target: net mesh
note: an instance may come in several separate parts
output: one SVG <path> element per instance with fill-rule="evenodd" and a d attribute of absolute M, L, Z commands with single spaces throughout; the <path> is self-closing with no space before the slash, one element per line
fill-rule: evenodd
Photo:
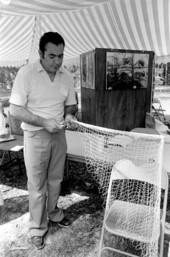
<path fill-rule="evenodd" d="M 154 257 L 159 256 L 158 251 L 158 242 L 160 218 L 160 206 L 161 184 L 161 175 L 163 144 L 163 138 L 158 135 L 150 135 L 131 132 L 114 130 L 86 124 L 80 122 L 76 122 L 78 131 L 84 146 L 84 152 L 86 161 L 87 171 L 90 172 L 97 182 L 99 186 L 99 190 L 105 201 L 107 196 L 111 173 L 113 167 L 119 160 L 127 160 L 139 169 L 131 179 L 113 180 L 112 185 L 112 191 L 109 205 L 111 206 L 114 200 L 116 203 L 113 208 L 113 217 L 116 222 L 114 229 L 125 230 L 124 236 L 133 240 L 131 241 L 140 241 L 136 244 L 136 248 L 141 250 L 141 256 Z M 127 203 L 131 205 L 128 212 L 126 208 Z M 143 175 L 142 180 L 139 175 L 141 170 Z"/>

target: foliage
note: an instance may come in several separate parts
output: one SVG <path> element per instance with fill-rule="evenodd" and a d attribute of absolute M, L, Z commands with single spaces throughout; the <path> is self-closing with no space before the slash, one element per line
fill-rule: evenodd
<path fill-rule="evenodd" d="M 20 68 L 12 67 L 0 67 L 0 83 L 2 83 L 6 89 L 7 85 L 8 86 L 12 87 L 13 83 L 14 80 L 19 69 Z"/>

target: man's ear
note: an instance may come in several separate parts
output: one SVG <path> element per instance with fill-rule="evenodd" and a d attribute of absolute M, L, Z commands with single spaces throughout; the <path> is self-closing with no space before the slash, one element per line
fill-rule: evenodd
<path fill-rule="evenodd" d="M 39 52 L 40 59 L 43 59 L 44 55 L 40 49 Z"/>

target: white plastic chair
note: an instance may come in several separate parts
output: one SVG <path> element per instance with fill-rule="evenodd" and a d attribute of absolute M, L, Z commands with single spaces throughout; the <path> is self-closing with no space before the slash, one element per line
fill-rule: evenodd
<path fill-rule="evenodd" d="M 160 166 L 154 161 L 148 165 L 136 166 L 129 160 L 125 159 L 117 162 L 112 169 L 108 191 L 103 224 L 99 249 L 99 257 L 104 256 L 113 256 L 111 255 L 103 255 L 104 251 L 120 253 L 127 256 L 139 256 L 134 254 L 127 252 L 112 245 L 106 244 L 110 237 L 107 234 L 118 236 L 122 238 L 129 239 L 138 243 L 138 247 L 150 244 L 151 248 L 148 248 L 148 254 L 140 256 L 154 257 L 158 256 L 155 249 L 150 249 L 156 247 L 160 242 L 160 247 L 159 252 L 161 257 L 163 256 L 164 234 L 164 229 L 166 213 L 168 189 L 168 177 L 165 170 L 162 171 L 162 176 L 158 177 L 154 180 L 154 171 L 156 178 L 157 167 L 159 171 Z M 163 209 L 162 207 L 160 212 L 161 195 L 161 191 L 164 192 Z M 160 177 L 162 178 L 160 182 Z"/>

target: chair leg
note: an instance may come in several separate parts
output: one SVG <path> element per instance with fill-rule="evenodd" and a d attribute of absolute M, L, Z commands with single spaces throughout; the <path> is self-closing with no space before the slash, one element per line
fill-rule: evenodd
<path fill-rule="evenodd" d="M 103 224 L 101 232 L 101 237 L 99 247 L 98 257 L 101 257 L 103 245 L 104 229 L 105 231 L 104 225 L 105 224 Z"/>
<path fill-rule="evenodd" d="M 163 224 L 161 224 L 160 229 L 160 257 L 163 257 L 164 243 L 164 229 Z"/>
<path fill-rule="evenodd" d="M 101 237 L 99 246 L 98 257 L 102 257 L 102 253 L 104 250 L 108 250 L 114 252 L 122 254 L 125 256 L 134 257 L 140 257 L 137 255 L 125 252 L 121 250 L 119 250 L 113 247 L 108 247 L 103 245 L 103 241 L 104 237 L 105 227 L 103 223 L 101 234 Z M 160 257 L 162 257 L 161 254 Z"/>

